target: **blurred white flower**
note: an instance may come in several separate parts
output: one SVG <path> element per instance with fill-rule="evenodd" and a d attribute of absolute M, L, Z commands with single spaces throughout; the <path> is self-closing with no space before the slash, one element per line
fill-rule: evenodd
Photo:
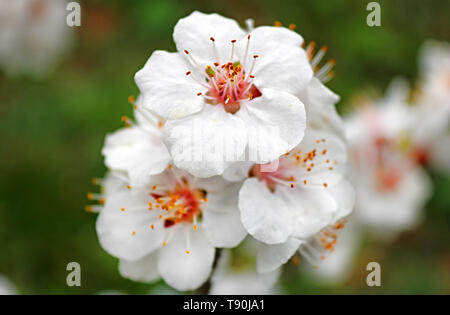
<path fill-rule="evenodd" d="M 430 40 L 425 43 L 422 48 L 420 54 L 420 67 L 422 79 L 421 86 L 422 99 L 418 102 L 423 102 L 423 106 L 427 107 L 430 110 L 438 111 L 440 113 L 446 115 L 448 120 L 450 113 L 450 44 L 447 42 L 441 42 Z M 433 113 L 438 117 L 438 113 Z"/>
<path fill-rule="evenodd" d="M 430 192 L 430 183 L 427 175 L 418 162 L 418 158 L 414 153 L 415 144 L 411 132 L 417 124 L 417 114 L 406 102 L 408 89 L 403 81 L 395 80 L 390 86 L 386 97 L 375 104 L 368 103 L 359 108 L 350 116 L 346 120 L 346 128 L 350 154 L 351 178 L 357 191 L 356 210 L 356 216 L 362 223 L 367 225 L 381 237 L 388 238 L 403 230 L 407 229 L 415 225 L 421 217 L 421 211 Z"/>
<path fill-rule="evenodd" d="M 289 151 L 299 143 L 304 136 L 305 122 L 305 107 L 295 95 L 301 92 L 309 83 L 313 73 L 305 52 L 301 47 L 303 40 L 301 36 L 286 28 L 264 26 L 255 28 L 248 33 L 241 29 L 235 21 L 216 14 L 206 14 L 194 12 L 187 17 L 180 20 L 175 27 L 173 37 L 179 52 L 173 53 L 162 51 L 155 51 L 146 64 L 134 77 L 141 91 L 144 106 L 162 116 L 169 119 L 165 127 L 165 141 L 176 165 L 197 176 L 204 177 L 221 174 L 230 163 L 242 158 L 248 149 L 250 138 L 257 136 L 263 143 L 270 143 L 270 148 L 259 149 L 259 157 L 246 157 L 253 162 L 266 163 Z M 209 159 L 203 155 L 204 146 L 215 139 L 230 143 L 227 147 L 226 158 Z M 193 132 L 192 125 L 201 126 L 202 130 L 191 140 L 186 140 Z M 193 156 L 202 156 L 200 160 L 185 159 L 186 155 Z M 175 149 L 181 142 L 184 152 Z"/>
<path fill-rule="evenodd" d="M 66 21 L 67 12 L 66 9 L 67 1 L 63 0 L 0 0 L 0 67 L 10 74 L 23 73 L 31 73 L 37 75 L 41 75 L 51 69 L 60 58 L 68 49 L 72 39 L 70 27 L 67 26 Z"/>
<path fill-rule="evenodd" d="M 162 129 L 165 121 L 141 107 L 140 102 L 141 98 L 138 98 L 135 105 L 135 112 L 136 124 L 126 117 L 122 117 L 128 126 L 113 133 L 107 136 L 101 153 L 105 156 L 105 164 L 111 171 L 122 173 L 132 186 L 145 186 L 148 182 L 151 175 L 160 173 L 167 168 L 171 161 L 171 158 L 162 140 Z"/>
<path fill-rule="evenodd" d="M 13 284 L 8 279 L 1 275 L 0 276 L 0 295 L 13 295 L 17 294 L 17 293 Z"/>
<path fill-rule="evenodd" d="M 414 101 L 417 118 L 417 122 L 412 131 L 412 140 L 415 144 L 416 149 L 416 153 L 423 163 L 442 171 L 450 172 L 450 146 L 448 145 L 450 136 L 450 44 L 446 42 L 441 42 L 430 40 L 425 43 L 422 48 L 420 54 L 420 61 L 421 79 L 419 86 L 418 98 Z"/>
<path fill-rule="evenodd" d="M 277 292 L 275 285 L 281 272 L 280 269 L 265 273 L 258 273 L 255 265 L 256 251 L 258 244 L 250 237 L 237 248 L 230 250 L 222 250 L 214 273 L 211 278 L 211 285 L 209 294 L 214 295 L 261 295 L 276 294 Z"/>
<path fill-rule="evenodd" d="M 239 194 L 239 205 L 243 224 L 249 233 L 259 241 L 269 244 L 278 244 L 287 242 L 291 237 L 302 239 L 307 239 L 325 227 L 350 213 L 353 205 L 353 189 L 344 179 L 347 157 L 345 144 L 340 138 L 328 132 L 308 129 L 301 143 L 293 150 L 280 158 L 278 167 L 273 171 L 262 170 L 261 165 L 255 165 L 250 172 L 250 177 L 243 184 Z"/>
<path fill-rule="evenodd" d="M 97 232 L 102 247 L 114 256 L 120 258 L 120 271 L 122 275 L 133 280 L 150 282 L 162 277 L 168 284 L 181 291 L 197 288 L 209 278 L 214 257 L 214 247 L 233 247 L 238 245 L 247 234 L 240 222 L 237 201 L 238 185 L 227 182 L 218 176 L 207 179 L 197 179 L 182 171 L 169 166 L 169 169 L 158 175 L 151 176 L 148 186 L 141 187 L 123 186 L 121 190 L 108 197 L 97 221 Z"/>

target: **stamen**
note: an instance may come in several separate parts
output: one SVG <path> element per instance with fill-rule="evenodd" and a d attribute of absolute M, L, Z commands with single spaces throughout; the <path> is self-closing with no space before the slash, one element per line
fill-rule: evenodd
<path fill-rule="evenodd" d="M 213 53 L 215 60 L 219 60 L 217 50 L 215 43 L 215 39 L 212 37 L 210 37 L 211 42 L 212 40 L 213 49 Z"/>
<path fill-rule="evenodd" d="M 86 205 L 85 207 L 85 211 L 88 212 L 100 212 L 103 208 L 102 206 L 98 205 Z"/>
<path fill-rule="evenodd" d="M 325 54 L 327 50 L 327 46 L 322 46 L 318 52 L 314 57 L 311 62 L 311 65 L 313 68 L 317 66 L 320 62 Z"/>
<path fill-rule="evenodd" d="M 317 70 L 316 77 L 318 77 L 318 78 L 325 75 L 332 69 L 335 64 L 335 60 L 329 60 L 318 72 Z"/>
<path fill-rule="evenodd" d="M 231 40 L 232 47 L 231 51 L 230 62 L 233 60 L 234 54 L 234 45 L 236 42 L 236 40 Z"/>
<path fill-rule="evenodd" d="M 190 254 L 190 232 L 188 229 L 186 232 L 186 254 Z"/>
<path fill-rule="evenodd" d="M 243 67 L 244 71 L 246 69 L 246 65 L 249 48 L 250 40 L 251 35 L 249 33 L 247 37 L 247 42 L 245 51 L 243 61 Z M 242 77 L 244 74 L 244 72 L 242 72 Z"/>
<path fill-rule="evenodd" d="M 309 60 L 311 60 L 314 53 L 314 51 L 316 44 L 313 40 L 312 42 L 310 42 L 306 49 L 306 53 Z"/>
<path fill-rule="evenodd" d="M 187 71 L 186 74 L 186 76 L 190 76 L 194 81 L 207 89 L 209 89 L 209 86 L 202 82 L 198 80 L 193 76 L 191 71 Z"/>

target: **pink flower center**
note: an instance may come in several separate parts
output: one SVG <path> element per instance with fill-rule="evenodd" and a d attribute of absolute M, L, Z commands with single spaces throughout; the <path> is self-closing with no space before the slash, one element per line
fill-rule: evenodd
<path fill-rule="evenodd" d="M 207 93 L 211 104 L 223 104 L 226 111 L 235 114 L 240 108 L 240 102 L 247 99 L 252 100 L 253 98 L 261 96 L 261 92 L 252 84 L 253 75 L 246 76 L 245 72 L 239 62 L 229 62 L 220 66 L 216 62 L 213 67 L 211 66 L 207 66 L 205 71 L 209 77 L 210 90 Z"/>
<path fill-rule="evenodd" d="M 154 202 L 148 202 L 149 210 L 157 209 L 163 211 L 158 217 L 160 220 L 164 220 L 163 228 L 169 228 L 179 223 L 183 222 L 195 225 L 192 227 L 197 230 L 197 219 L 201 214 L 201 204 L 207 201 L 205 191 L 201 189 L 191 189 L 187 180 L 183 178 L 181 184 L 177 183 L 173 190 L 164 190 L 158 191 L 158 186 L 153 186 L 154 192 L 149 194 L 154 198 Z"/>
<path fill-rule="evenodd" d="M 307 174 L 313 171 L 315 167 L 324 167 L 320 165 L 322 164 L 326 165 L 325 170 L 330 171 L 334 171 L 334 166 L 338 164 L 338 160 L 330 160 L 328 151 L 325 148 L 326 139 L 318 139 L 314 142 L 317 146 L 306 152 L 302 152 L 299 148 L 285 154 L 278 159 L 278 167 L 274 170 L 267 171 L 267 165 L 254 165 L 250 171 L 248 176 L 257 178 L 261 181 L 264 181 L 269 189 L 273 192 L 280 185 L 292 188 L 299 184 L 305 185 L 310 184 L 319 184 L 328 187 L 328 182 L 316 183 L 308 183 Z"/>
<path fill-rule="evenodd" d="M 253 83 L 254 75 L 252 74 L 256 61 L 260 57 L 257 55 L 253 55 L 253 62 L 249 67 L 245 64 L 248 54 L 250 35 L 247 35 L 247 45 L 243 59 L 244 65 L 238 60 L 234 62 L 234 47 L 236 40 L 231 40 L 231 54 L 228 62 L 222 64 L 216 61 L 200 70 L 205 76 L 206 84 L 200 80 L 193 77 L 191 71 L 186 72 L 186 75 L 190 76 L 201 85 L 208 90 L 205 93 L 200 92 L 196 94 L 205 98 L 206 102 L 212 105 L 222 104 L 225 111 L 234 114 L 240 109 L 244 101 L 251 100 L 262 95 L 260 91 Z M 198 66 L 198 64 L 189 51 L 185 50 L 185 53 L 193 65 Z M 218 60 L 215 40 L 212 36 L 210 39 L 213 46 L 214 57 Z"/>

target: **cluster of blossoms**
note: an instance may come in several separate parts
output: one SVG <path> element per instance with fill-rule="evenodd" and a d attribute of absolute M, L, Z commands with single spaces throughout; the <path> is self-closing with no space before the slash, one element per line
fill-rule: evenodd
<path fill-rule="evenodd" d="M 345 224 L 345 218 L 352 210 L 355 198 L 353 188 L 345 178 L 347 155 L 343 124 L 334 107 L 339 98 L 322 83 L 331 77 L 332 60 L 319 67 L 326 48 L 321 48 L 316 54 L 313 43 L 306 47 L 301 36 L 289 28 L 266 26 L 254 28 L 250 20 L 244 30 L 233 20 L 218 15 L 194 12 L 176 24 L 173 36 L 178 52 L 155 51 L 135 77 L 140 93 L 139 98 L 129 100 L 134 106 L 134 119 L 123 117 L 126 127 L 107 136 L 103 152 L 109 173 L 100 183 L 103 189 L 101 194 L 89 194 L 89 198 L 101 202 L 96 206 L 89 206 L 87 210 L 100 211 L 96 227 L 101 246 L 112 255 L 120 259 L 119 270 L 123 276 L 133 280 L 151 282 L 161 278 L 180 291 L 197 289 L 210 279 L 210 293 L 274 292 L 269 289 L 277 280 L 280 266 L 299 254 L 316 266 L 337 243 L 337 233 Z"/>
<path fill-rule="evenodd" d="M 51 69 L 59 58 L 66 52 L 70 45 L 72 37 L 71 31 L 66 22 L 67 13 L 66 8 L 68 1 L 64 0 L 0 0 L 0 66 L 7 74 L 30 73 L 37 75 L 41 75 Z"/>
<path fill-rule="evenodd" d="M 327 282 L 344 280 L 350 269 L 352 258 L 358 246 L 361 231 L 369 231 L 371 236 L 385 242 L 394 240 L 399 233 L 417 226 L 424 214 L 425 204 L 431 193 L 431 181 L 428 175 L 428 170 L 436 170 L 447 174 L 450 169 L 450 44 L 442 42 L 430 41 L 424 44 L 420 54 L 420 67 L 421 77 L 415 88 L 411 91 L 406 81 L 399 78 L 393 80 L 383 98 L 377 100 L 367 96 L 360 97 L 354 112 L 344 119 L 348 143 L 350 172 L 349 176 L 356 190 L 357 195 L 354 214 L 349 218 L 349 225 L 341 237 L 343 241 L 321 266 L 316 273 Z"/>
<path fill-rule="evenodd" d="M 450 170 L 449 150 L 450 104 L 450 46 L 444 43 L 427 42 L 421 51 L 422 75 L 421 82 L 412 94 L 405 80 L 395 79 L 390 85 L 385 97 L 377 101 L 367 99 L 360 102 L 359 107 L 345 121 L 350 154 L 351 174 L 358 195 L 355 214 L 363 223 L 382 231 L 385 236 L 391 232 L 399 232 L 415 225 L 421 217 L 421 211 L 431 192 L 430 182 L 425 167 L 444 169 Z"/>

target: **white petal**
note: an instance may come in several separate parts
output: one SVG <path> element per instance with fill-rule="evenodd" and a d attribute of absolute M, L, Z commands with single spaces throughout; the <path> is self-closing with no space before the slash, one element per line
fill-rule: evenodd
<path fill-rule="evenodd" d="M 247 43 L 247 38 L 242 39 L 237 46 L 237 53 L 241 59 L 241 64 L 245 64 L 246 68 L 250 66 L 253 61 L 253 56 L 258 55 L 253 73 L 256 86 L 260 89 L 265 88 L 270 88 L 277 89 L 291 93 L 296 94 L 306 87 L 313 76 L 313 72 L 305 52 L 301 47 L 303 40 L 301 36 L 294 32 L 284 28 L 265 26 L 254 29 L 251 33 L 249 52 L 246 61 L 243 60 Z"/>
<path fill-rule="evenodd" d="M 165 118 L 174 119 L 178 119 L 199 112 L 202 108 L 204 104 L 202 97 L 197 96 L 197 93 L 204 92 L 205 88 L 185 74 L 190 70 L 194 73 L 190 75 L 197 75 L 190 69 L 183 56 L 178 53 L 170 53 L 163 51 L 155 51 L 151 56 L 143 68 L 136 73 L 135 80 L 141 92 L 142 104 L 146 108 Z"/>
<path fill-rule="evenodd" d="M 250 101 L 244 104 L 242 109 L 235 114 L 245 120 L 249 141 L 249 161 L 253 161 L 261 163 L 271 162 L 295 147 L 303 138 L 306 126 L 306 118 L 304 106 L 297 97 L 287 93 L 270 89 L 264 89 L 261 96 Z"/>
<path fill-rule="evenodd" d="M 239 208 L 241 212 L 241 219 L 244 226 L 251 235 L 258 240 L 268 244 L 285 243 L 292 232 L 292 222 L 289 211 L 281 198 L 277 195 L 271 192 L 263 182 L 259 182 L 256 178 L 250 178 L 245 181 L 239 193 Z"/>
<path fill-rule="evenodd" d="M 153 282 L 159 279 L 159 276 L 157 268 L 157 253 L 154 253 L 134 262 L 127 261 L 122 259 L 119 263 L 119 271 L 122 276 L 126 278 L 130 279 L 134 281 L 149 282 Z"/>
<path fill-rule="evenodd" d="M 240 218 L 240 213 L 238 207 L 238 202 L 237 198 L 240 185 L 233 184 L 225 188 L 220 192 L 212 193 L 208 192 L 208 200 L 202 208 L 203 222 L 202 220 L 201 226 L 206 236 L 215 247 L 235 247 L 244 239 L 247 233 L 242 224 Z"/>
<path fill-rule="evenodd" d="M 173 37 L 177 47 L 178 51 L 188 50 L 189 52 L 202 67 L 217 61 L 221 63 L 228 61 L 231 55 L 231 40 L 239 40 L 246 35 L 236 21 L 216 14 L 205 14 L 194 10 L 192 14 L 185 18 L 180 19 L 174 29 Z M 215 43 L 219 60 L 216 60 L 212 43 L 210 39 L 212 36 L 215 40 Z"/>
<path fill-rule="evenodd" d="M 205 237 L 200 230 L 192 231 L 189 226 L 179 226 L 171 239 L 165 247 L 161 249 L 158 261 L 158 270 L 163 279 L 171 286 L 180 291 L 193 290 L 201 286 L 208 278 L 211 272 L 215 249 Z M 187 247 L 186 242 L 187 233 L 189 233 L 190 241 L 190 245 L 189 249 Z M 189 255 L 186 252 L 187 249 L 190 251 Z"/>
<path fill-rule="evenodd" d="M 300 100 L 305 104 L 308 126 L 318 129 L 324 129 L 329 130 L 339 135 L 343 139 L 345 139 L 345 133 L 343 121 L 335 109 L 335 104 L 340 100 L 339 96 L 330 90 L 316 78 L 314 76 L 306 88 L 299 95 Z"/>
<path fill-rule="evenodd" d="M 115 172 L 108 172 L 101 181 L 102 193 L 106 201 L 110 196 L 112 196 L 121 191 L 127 184 L 127 182 L 123 180 L 121 176 L 117 175 L 119 174 Z"/>
<path fill-rule="evenodd" d="M 315 77 L 313 77 L 306 88 L 299 94 L 300 99 L 304 102 L 306 107 L 322 107 L 326 104 L 330 104 L 335 105 L 339 101 L 340 97 L 325 86 L 320 80 Z"/>
<path fill-rule="evenodd" d="M 328 191 L 333 197 L 336 201 L 338 206 L 338 211 L 336 212 L 334 220 L 336 221 L 350 214 L 353 210 L 355 203 L 355 190 L 348 180 L 343 179 L 337 184 L 329 188 Z"/>
<path fill-rule="evenodd" d="M 147 184 L 151 175 L 157 174 L 163 171 L 168 165 L 171 159 L 167 149 L 162 141 L 162 133 L 158 130 L 145 130 L 140 127 L 128 127 L 120 130 L 106 137 L 105 145 L 102 150 L 102 153 L 105 157 L 105 163 L 107 167 L 114 171 L 123 171 L 128 173 L 131 186 L 143 186 Z"/>
<path fill-rule="evenodd" d="M 274 286 L 280 275 L 280 269 L 266 273 L 258 273 L 252 262 L 256 253 L 256 247 L 260 243 L 249 237 L 241 246 L 242 252 L 231 251 L 225 249 L 221 251 L 214 273 L 211 278 L 211 287 L 209 293 L 211 295 L 240 295 L 244 294 L 249 295 L 258 295 L 275 294 Z M 244 264 L 239 264 L 242 260 L 244 258 Z M 245 257 L 241 256 L 243 253 Z"/>
<path fill-rule="evenodd" d="M 266 273 L 259 273 L 253 270 L 231 273 L 214 277 L 211 281 L 211 287 L 209 293 L 211 295 L 272 295 L 277 293 L 274 287 L 280 275 L 280 270 Z"/>
<path fill-rule="evenodd" d="M 166 231 L 156 217 L 156 211 L 148 211 L 147 206 L 150 199 L 146 193 L 137 193 L 131 190 L 118 193 L 108 198 L 102 211 L 101 211 L 96 223 L 96 227 L 99 241 L 103 248 L 113 256 L 130 261 L 135 261 L 142 258 L 162 246 Z M 154 229 L 149 228 L 152 223 L 156 226 Z M 123 212 L 121 208 L 125 209 Z"/>
<path fill-rule="evenodd" d="M 294 238 L 289 238 L 286 242 L 281 244 L 267 245 L 261 243 L 258 249 L 257 258 L 257 268 L 258 272 L 269 272 L 275 270 L 288 261 L 297 250 L 302 242 L 298 239 Z"/>
<path fill-rule="evenodd" d="M 291 223 L 294 227 L 291 235 L 300 238 L 305 239 L 315 234 L 325 227 L 333 222 L 334 215 L 337 210 L 337 203 L 327 191 L 327 188 L 295 187 L 294 189 L 281 187 L 276 191 L 286 203 L 288 208 L 291 212 Z"/>
<path fill-rule="evenodd" d="M 242 162 L 237 162 L 233 163 L 227 168 L 225 170 L 222 175 L 225 179 L 229 181 L 236 182 L 242 181 L 249 176 L 248 175 L 248 174 L 251 168 L 254 164 L 253 162 L 241 161 Z"/>
<path fill-rule="evenodd" d="M 345 173 L 346 169 L 347 153 L 345 144 L 341 139 L 330 132 L 317 130 L 308 128 L 305 136 L 300 144 L 297 148 L 301 150 L 302 153 L 309 153 L 316 149 L 316 155 L 313 160 L 309 162 L 303 167 L 298 167 L 296 170 L 298 179 L 307 181 L 307 186 L 326 186 L 331 187 L 340 181 Z M 313 167 L 309 166 L 313 163 Z"/>
<path fill-rule="evenodd" d="M 182 120 L 172 120 L 167 122 L 164 131 L 164 140 L 173 158 L 175 165 L 181 169 L 185 170 L 198 177 L 207 177 L 221 174 L 230 163 L 239 159 L 243 154 L 247 141 L 247 136 L 244 122 L 236 116 L 226 112 L 219 106 L 206 105 L 202 112 Z"/>
<path fill-rule="evenodd" d="M 307 272 L 314 275 L 314 280 L 329 285 L 331 284 L 336 285 L 342 285 L 346 281 L 347 281 L 353 270 L 355 262 L 355 256 L 361 240 L 360 232 L 354 221 L 356 220 L 349 219 L 349 221 L 342 230 L 338 230 L 338 242 L 334 247 L 332 252 L 328 252 L 324 255 L 325 259 L 320 261 L 317 268 L 312 269 L 312 266 L 305 265 Z"/>
<path fill-rule="evenodd" d="M 215 176 L 211 177 L 205 178 L 200 178 L 192 177 L 193 185 L 195 188 L 200 189 L 204 189 L 209 194 L 216 193 L 220 194 L 225 192 L 223 191 L 225 190 L 230 186 L 231 182 L 225 179 L 221 176 Z"/>

